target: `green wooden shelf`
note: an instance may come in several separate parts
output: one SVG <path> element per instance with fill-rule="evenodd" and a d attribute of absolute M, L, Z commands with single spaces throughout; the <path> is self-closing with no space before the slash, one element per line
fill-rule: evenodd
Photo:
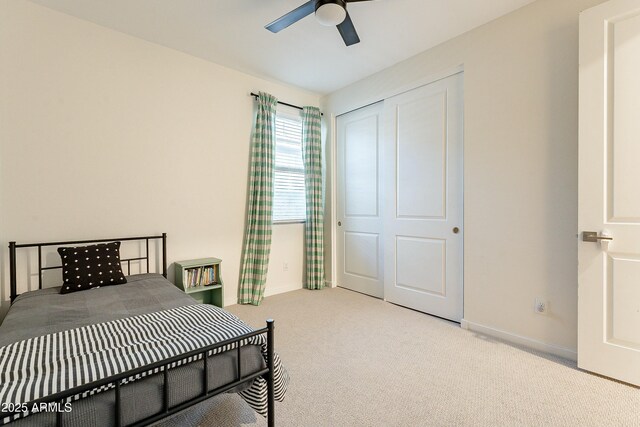
<path fill-rule="evenodd" d="M 215 305 L 222 308 L 224 304 L 224 286 L 221 275 L 221 260 L 217 258 L 202 258 L 175 262 L 175 284 L 187 294 L 198 301 L 203 303 Z M 208 272 L 212 269 L 214 281 L 210 284 L 204 278 L 204 272 Z M 198 283 L 194 283 L 200 273 L 200 275 Z"/>
<path fill-rule="evenodd" d="M 211 285 L 204 285 L 183 289 L 185 293 L 189 294 L 194 293 L 203 292 L 216 289 L 221 289 L 222 285 L 218 283 Z"/>

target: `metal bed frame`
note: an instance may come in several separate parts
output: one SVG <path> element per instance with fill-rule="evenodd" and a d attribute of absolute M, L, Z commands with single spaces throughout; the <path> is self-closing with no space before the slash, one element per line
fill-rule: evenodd
<path fill-rule="evenodd" d="M 121 397 L 120 388 L 128 378 L 153 371 L 161 371 L 163 375 L 163 410 L 155 414 L 127 426 L 132 427 L 145 426 L 160 420 L 216 395 L 223 393 L 240 385 L 250 382 L 259 377 L 263 377 L 267 383 L 268 396 L 267 403 L 268 407 L 267 422 L 269 427 L 275 427 L 274 350 L 274 320 L 268 319 L 264 328 L 246 334 L 144 366 L 38 399 L 27 403 L 27 407 L 31 407 L 35 404 L 57 404 L 61 407 L 72 398 L 94 389 L 112 385 L 115 390 L 114 412 L 116 427 L 122 427 L 121 412 Z M 45 270 L 61 269 L 63 266 L 42 267 L 42 247 L 122 241 L 146 241 L 146 256 L 121 259 L 121 263 L 127 262 L 127 275 L 130 275 L 130 262 L 146 260 L 146 272 L 149 273 L 149 240 L 162 240 L 162 274 L 167 279 L 166 232 L 156 236 L 131 237 L 112 239 L 104 239 L 18 244 L 14 241 L 9 242 L 11 305 L 18 296 L 17 287 L 16 248 L 38 248 L 38 287 L 42 290 L 42 275 Z M 198 355 L 202 355 L 203 371 L 203 391 L 201 395 L 174 406 L 169 406 L 169 392 L 168 373 L 170 365 Z M 236 380 L 209 391 L 207 352 L 237 343 L 237 375 Z M 267 367 L 244 377 L 241 368 L 241 348 L 239 344 L 243 340 L 266 333 L 267 347 Z M 64 412 L 58 411 L 56 415 L 56 427 L 62 427 Z M 0 412 L 0 417 L 8 417 L 21 412 Z"/>

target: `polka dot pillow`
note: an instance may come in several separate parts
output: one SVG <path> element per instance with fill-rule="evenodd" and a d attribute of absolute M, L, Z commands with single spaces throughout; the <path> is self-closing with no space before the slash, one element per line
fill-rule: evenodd
<path fill-rule="evenodd" d="M 111 242 L 113 243 L 100 244 L 81 247 L 59 247 L 58 251 L 61 257 L 63 274 L 63 283 L 60 294 L 63 294 L 105 286 L 128 283 L 121 269 L 119 249 L 121 242 Z"/>

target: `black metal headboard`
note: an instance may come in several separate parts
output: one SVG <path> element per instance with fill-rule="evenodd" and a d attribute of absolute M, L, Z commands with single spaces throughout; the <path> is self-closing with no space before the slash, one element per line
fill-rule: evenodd
<path fill-rule="evenodd" d="M 162 233 L 162 235 L 154 236 L 133 237 L 89 240 L 70 241 L 20 244 L 13 242 L 9 242 L 9 256 L 11 304 L 17 298 L 16 253 L 16 249 L 21 248 L 38 248 L 38 288 L 42 290 L 42 275 L 45 270 L 61 269 L 62 266 L 42 267 L 42 247 L 51 246 L 58 246 L 78 244 L 84 244 L 118 241 L 135 241 L 137 240 L 146 242 L 146 249 L 145 256 L 125 259 L 121 259 L 121 263 L 127 262 L 127 275 L 130 274 L 131 261 L 137 261 L 146 260 L 146 271 L 149 272 L 149 240 L 162 240 L 162 262 L 163 276 L 167 278 L 166 233 Z"/>

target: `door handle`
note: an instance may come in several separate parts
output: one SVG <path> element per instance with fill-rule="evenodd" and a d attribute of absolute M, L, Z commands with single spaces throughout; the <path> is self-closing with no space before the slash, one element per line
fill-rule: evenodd
<path fill-rule="evenodd" d="M 337 225 L 340 226 L 342 225 L 341 221 L 338 221 Z"/>
<path fill-rule="evenodd" d="M 614 237 L 606 236 L 598 236 L 598 232 L 588 231 L 584 231 L 583 234 L 583 241 L 586 242 L 610 241 L 612 241 Z"/>

